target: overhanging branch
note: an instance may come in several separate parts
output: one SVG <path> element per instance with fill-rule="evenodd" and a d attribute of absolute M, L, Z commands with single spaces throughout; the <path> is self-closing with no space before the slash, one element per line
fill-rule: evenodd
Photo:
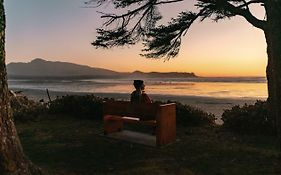
<path fill-rule="evenodd" d="M 246 2 L 245 0 L 244 4 L 243 4 L 236 7 L 239 8 L 247 7 L 247 9 L 249 9 L 249 5 L 254 4 L 261 3 L 259 4 L 263 4 L 266 2 L 263 0 L 253 0 Z"/>
<path fill-rule="evenodd" d="M 260 20 L 253 15 L 248 8 L 245 9 L 238 6 L 238 7 L 235 6 L 227 2 L 226 1 L 225 5 L 227 9 L 228 10 L 232 13 L 236 15 L 242 16 L 243 17 L 250 23 L 254 26 L 263 30 L 265 29 L 265 25 L 266 21 L 262 20 Z M 262 0 L 256 0 L 254 1 L 250 1 L 247 3 L 247 7 L 249 4 L 256 3 L 261 3 L 264 1 Z M 244 5 L 246 5 L 245 3 Z"/>
<path fill-rule="evenodd" d="M 218 16 L 214 19 L 217 20 L 222 19 L 226 17 L 231 17 L 237 15 L 244 17 L 248 22 L 254 26 L 263 30 L 265 29 L 265 27 L 266 21 L 256 18 L 250 11 L 249 6 L 250 4 L 259 3 L 264 3 L 265 0 L 253 0 L 249 1 L 243 0 L 197 0 L 198 2 L 197 6 L 200 8 L 207 7 L 207 10 L 205 14 L 204 18 L 210 17 L 213 13 L 214 14 Z"/>

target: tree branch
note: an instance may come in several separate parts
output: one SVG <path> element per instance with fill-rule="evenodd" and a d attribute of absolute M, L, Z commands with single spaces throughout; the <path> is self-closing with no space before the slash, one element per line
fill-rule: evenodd
<path fill-rule="evenodd" d="M 253 0 L 251 1 L 247 1 L 249 2 L 244 1 L 244 4 L 237 6 L 237 8 L 241 8 L 246 7 L 248 9 L 249 9 L 249 5 L 254 4 L 260 3 L 264 4 L 266 2 L 263 0 Z"/>
<path fill-rule="evenodd" d="M 265 29 L 265 25 L 266 21 L 257 19 L 250 11 L 247 7 L 247 9 L 244 9 L 238 6 L 238 7 L 235 6 L 227 2 L 225 3 L 227 10 L 228 10 L 232 13 L 236 15 L 242 16 L 243 17 L 250 23 L 254 26 L 263 30 Z M 250 1 L 247 3 L 248 5 L 254 3 L 262 3 L 263 0 L 253 0 L 255 1 Z"/>
<path fill-rule="evenodd" d="M 205 18 L 209 17 L 213 14 L 217 15 L 215 19 L 216 21 L 220 19 L 222 19 L 226 17 L 230 18 L 231 17 L 237 15 L 244 17 L 248 22 L 254 26 L 263 30 L 265 29 L 265 27 L 266 21 L 262 20 L 260 20 L 253 15 L 250 11 L 248 7 L 248 5 L 255 3 L 261 3 L 265 0 L 254 0 L 246 2 L 245 0 L 198 0 L 198 4 L 196 5 L 200 8 L 202 8 L 206 7 L 207 9 L 205 14 L 203 14 L 203 18 Z M 235 4 L 241 4 L 236 6 Z M 242 8 L 245 7 L 247 8 Z"/>
<path fill-rule="evenodd" d="M 170 1 L 162 1 L 155 4 L 155 5 L 166 4 L 170 3 L 181 2 L 185 0 L 172 0 Z"/>

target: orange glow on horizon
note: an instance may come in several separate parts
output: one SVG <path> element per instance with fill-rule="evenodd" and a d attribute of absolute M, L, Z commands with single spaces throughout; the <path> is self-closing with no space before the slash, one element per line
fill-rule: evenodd
<path fill-rule="evenodd" d="M 140 44 L 129 48 L 116 48 L 108 50 L 96 49 L 90 44 L 96 37 L 95 29 L 103 23 L 94 9 L 89 9 L 79 8 L 81 5 L 79 1 L 69 0 L 63 0 L 59 2 L 44 1 L 40 2 L 35 2 L 28 0 L 23 2 L 7 1 L 5 3 L 7 14 L 7 62 L 28 62 L 35 58 L 41 58 L 52 61 L 61 61 L 68 62 L 114 70 L 120 72 L 132 72 L 136 70 L 147 72 L 157 71 L 158 72 L 194 72 L 197 76 L 216 77 L 259 76 L 265 76 L 265 71 L 267 62 L 266 45 L 263 32 L 252 26 L 243 18 L 237 17 L 217 23 L 207 20 L 201 23 L 198 22 L 194 23 L 188 32 L 183 38 L 179 56 L 168 61 L 158 60 L 150 60 L 139 56 L 142 48 Z M 177 14 L 176 8 L 171 8 L 171 14 Z M 52 8 L 52 14 L 49 13 Z"/>

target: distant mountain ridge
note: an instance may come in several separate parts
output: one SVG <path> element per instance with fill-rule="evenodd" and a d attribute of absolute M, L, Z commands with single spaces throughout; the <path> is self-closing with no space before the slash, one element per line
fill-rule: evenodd
<path fill-rule="evenodd" d="M 119 74 L 118 72 L 100 68 L 95 68 L 83 65 L 80 65 L 72 63 L 55 61 L 47 61 L 43 59 L 39 58 L 37 58 L 27 63 L 18 62 L 20 63 L 11 63 L 7 65 L 7 71 L 9 76 L 14 77 L 18 76 L 27 77 L 65 77 L 82 76 L 80 77 L 87 76 L 115 76 Z"/>
<path fill-rule="evenodd" d="M 118 72 L 102 68 L 99 68 L 82 65 L 72 63 L 56 61 L 47 61 L 41 58 L 37 58 L 27 63 L 20 62 L 14 63 L 9 63 L 7 66 L 8 78 L 37 78 L 41 77 L 58 78 L 99 78 L 127 77 L 142 78 L 172 78 L 185 78 L 196 77 L 195 73 L 177 72 L 166 72 L 168 73 L 153 72 L 145 73 L 140 71 L 136 71 L 132 73 L 126 73 Z"/>

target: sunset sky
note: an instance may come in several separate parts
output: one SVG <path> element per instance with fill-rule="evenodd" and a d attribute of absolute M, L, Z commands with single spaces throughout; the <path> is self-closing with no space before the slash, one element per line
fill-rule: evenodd
<path fill-rule="evenodd" d="M 117 48 L 109 50 L 100 49 L 96 49 L 90 44 L 96 37 L 95 29 L 101 25 L 102 21 L 96 11 L 113 10 L 109 8 L 101 8 L 97 9 L 89 8 L 84 8 L 83 0 L 5 0 L 7 19 L 7 36 L 6 40 L 7 62 L 28 62 L 35 58 L 42 58 L 52 61 L 63 61 L 115 70 L 115 71 L 126 72 L 137 70 L 148 72 L 151 71 L 168 72 L 172 71 L 185 72 L 193 72 L 197 75 L 202 76 L 264 76 L 267 62 L 266 45 L 263 32 L 250 24 L 240 17 L 236 17 L 229 20 L 224 20 L 217 23 L 207 20 L 202 23 L 196 22 L 190 29 L 187 35 L 184 37 L 179 56 L 168 61 L 158 60 L 152 60 L 139 56 L 141 52 L 141 45 L 134 46 L 129 48 Z M 174 16 L 189 5 L 186 1 L 176 5 L 170 5 L 161 9 L 166 17 Z M 264 18 L 264 13 L 258 6 L 254 11 L 260 18 Z"/>

